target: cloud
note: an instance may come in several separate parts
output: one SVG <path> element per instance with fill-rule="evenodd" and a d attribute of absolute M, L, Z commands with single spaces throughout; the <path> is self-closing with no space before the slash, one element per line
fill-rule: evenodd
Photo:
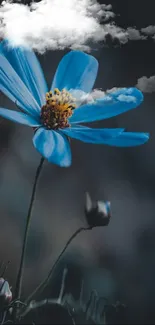
<path fill-rule="evenodd" d="M 91 93 L 85 93 L 84 91 L 76 89 L 77 90 L 73 89 L 70 91 L 72 94 L 72 96 L 76 98 L 76 102 L 77 106 L 78 106 L 82 104 L 91 103 L 95 101 L 96 99 L 105 98 L 105 100 L 110 101 L 111 99 L 110 93 L 111 93 L 123 88 L 112 87 L 114 88 L 110 89 L 109 89 L 105 91 L 101 89 L 93 89 Z"/>
<path fill-rule="evenodd" d="M 143 40 L 147 39 L 147 36 L 142 35 L 139 30 L 138 30 L 135 28 L 130 27 L 128 28 L 127 29 L 128 35 L 128 39 L 131 40 L 136 40 L 134 41 L 139 40 Z"/>
<path fill-rule="evenodd" d="M 120 101 L 123 102 L 128 102 L 126 103 L 134 102 L 132 103 L 136 102 L 136 97 L 133 96 L 129 96 L 121 94 L 116 98 Z"/>
<path fill-rule="evenodd" d="M 97 99 L 104 98 L 104 100 L 109 101 L 113 100 L 111 96 L 109 95 L 119 90 L 124 89 L 122 88 L 114 87 L 110 89 L 108 89 L 105 91 L 104 91 L 101 89 L 95 89 L 89 94 L 87 94 L 83 92 L 83 94 L 81 94 L 81 90 L 79 94 L 82 99 L 82 103 L 84 101 L 88 103 L 93 102 Z M 129 94 L 127 95 L 121 94 L 117 96 L 117 100 L 125 102 L 136 102 L 136 97 L 135 97 L 131 95 L 130 96 L 131 90 L 129 87 L 127 93 Z"/>
<path fill-rule="evenodd" d="M 114 17 L 114 14 L 111 9 L 111 5 L 101 5 L 95 0 L 43 0 L 38 3 L 31 3 L 30 7 L 22 4 L 9 2 L 3 2 L 0 8 L 0 37 L 9 39 L 12 46 L 17 46 L 19 45 L 35 49 L 39 52 L 43 52 L 47 49 L 53 49 L 51 50 L 68 48 L 89 50 L 89 42 L 92 41 L 97 42 L 104 39 L 108 32 L 119 38 L 122 38 L 121 29 L 113 25 L 107 24 L 103 27 L 100 23 Z"/>
<path fill-rule="evenodd" d="M 149 26 L 148 26 L 144 28 L 140 29 L 142 30 L 140 31 L 148 36 L 152 36 L 155 35 L 155 26 L 151 25 Z"/>
<path fill-rule="evenodd" d="M 82 104 L 89 103 L 91 103 L 98 99 L 103 98 L 105 99 L 103 100 L 111 101 L 112 97 L 111 98 L 110 94 L 118 90 L 122 89 L 123 88 L 114 87 L 110 89 L 108 89 L 105 91 L 101 89 L 93 89 L 91 93 L 86 93 L 80 90 L 74 90 L 72 91 L 72 95 L 76 98 L 76 102 L 78 106 Z M 128 98 L 133 96 L 126 96 Z"/>
<path fill-rule="evenodd" d="M 95 0 L 43 0 L 37 3 L 32 2 L 29 6 L 18 3 L 13 3 L 8 0 L 7 1 L 3 1 L 0 7 L 0 38 L 8 38 L 10 42 L 11 46 L 23 46 L 27 48 L 31 48 L 41 53 L 45 52 L 48 48 L 52 50 L 69 48 L 82 50 L 90 52 L 91 48 L 90 44 L 106 40 L 106 36 L 109 35 L 114 39 L 118 39 L 120 43 L 124 44 L 130 40 L 144 39 L 144 35 L 141 35 L 139 31 L 134 28 L 129 28 L 126 30 L 116 25 L 113 20 L 115 16 L 111 5 L 100 4 Z"/>
<path fill-rule="evenodd" d="M 155 26 L 153 25 L 149 25 L 151 26 L 148 26 L 144 28 L 141 29 L 141 32 L 148 38 L 149 37 L 153 39 L 154 41 L 155 39 Z"/>
<path fill-rule="evenodd" d="M 94 89 L 87 97 L 87 98 L 90 103 L 91 99 L 93 102 L 95 99 L 104 98 L 104 96 L 107 101 L 108 101 L 112 99 L 113 98 L 109 95 L 119 90 L 124 88 L 113 87 L 112 89 L 107 89 L 109 90 L 104 91 L 100 89 Z M 132 102 L 136 102 L 136 98 L 134 96 L 130 96 L 130 89 L 129 87 L 128 93 L 129 95 L 120 94 L 117 98 L 119 101 L 129 102 L 127 103 Z"/>
<path fill-rule="evenodd" d="M 90 102 L 100 98 L 106 97 L 107 101 L 111 99 L 110 94 L 119 90 L 124 89 L 120 87 L 114 87 L 110 89 L 108 89 L 105 91 L 101 89 L 93 89 L 91 93 L 87 94 L 83 92 L 83 94 L 79 93 L 79 98 L 81 97 L 83 101 Z M 135 86 L 143 92 L 146 93 L 151 93 L 155 92 L 155 76 L 148 77 L 144 76 L 140 78 L 139 78 L 136 85 Z M 133 96 L 129 94 L 131 94 L 131 90 L 132 89 L 128 88 L 128 95 L 126 95 L 120 94 L 117 98 L 119 101 L 134 102 L 136 101 L 136 98 Z"/>
<path fill-rule="evenodd" d="M 149 93 L 155 92 L 155 76 L 148 77 L 144 76 L 138 79 L 136 87 L 139 88 L 142 92 Z"/>

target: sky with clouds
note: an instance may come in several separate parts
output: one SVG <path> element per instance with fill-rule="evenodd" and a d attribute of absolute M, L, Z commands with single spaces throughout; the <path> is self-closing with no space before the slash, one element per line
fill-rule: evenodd
<path fill-rule="evenodd" d="M 130 26 L 125 29 L 120 27 L 115 24 L 115 14 L 111 5 L 101 4 L 95 0 L 43 0 L 37 3 L 31 3 L 28 7 L 20 3 L 13 3 L 10 1 L 3 1 L 0 10 L 0 36 L 3 37 L 8 38 L 13 46 L 20 45 L 32 48 L 41 53 L 49 49 L 52 50 L 70 48 L 75 49 L 79 48 L 87 51 L 91 50 L 89 43 L 90 41 L 96 43 L 100 41 L 105 41 L 106 35 L 110 34 L 112 38 L 116 38 L 123 44 L 131 40 L 146 40 L 148 36 L 154 37 L 155 29 L 153 33 L 154 26 L 149 26 L 139 30 L 135 27 Z"/>
<path fill-rule="evenodd" d="M 28 5 L 24 5 L 20 1 L 14 2 L 10 1 L 2 1 L 0 9 L 0 38 L 8 38 L 10 42 L 11 46 L 23 46 L 26 48 L 31 48 L 39 53 L 43 54 L 48 50 L 79 49 L 90 53 L 92 45 L 97 49 L 98 43 L 102 41 L 103 46 L 106 45 L 106 39 L 107 35 L 116 40 L 121 44 L 125 44 L 128 42 L 151 39 L 155 42 L 155 26 L 149 25 L 145 27 L 137 28 L 134 26 L 128 26 L 127 28 L 123 28 L 117 25 L 115 21 L 116 15 L 111 4 L 101 4 L 96 0 L 42 0 L 39 2 L 33 2 Z M 136 86 L 141 90 L 146 93 L 155 91 L 155 76 L 142 76 L 137 81 Z"/>

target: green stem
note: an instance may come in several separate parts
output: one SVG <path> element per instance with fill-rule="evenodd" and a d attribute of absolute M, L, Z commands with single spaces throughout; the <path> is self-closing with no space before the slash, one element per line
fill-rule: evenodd
<path fill-rule="evenodd" d="M 44 160 L 43 156 L 40 161 L 39 165 L 37 169 L 33 186 L 31 198 L 28 212 L 27 216 L 25 229 L 23 243 L 21 256 L 20 261 L 19 269 L 16 282 L 15 293 L 15 299 L 20 300 L 21 294 L 22 283 L 23 277 L 23 273 L 25 258 L 26 249 L 27 243 L 28 235 L 30 224 L 32 212 L 33 205 L 35 197 L 36 189 L 38 182 L 39 177 L 41 172 Z M 14 320 L 16 320 L 18 305 L 16 305 L 14 309 Z"/>
<path fill-rule="evenodd" d="M 35 295 L 43 291 L 46 286 L 48 285 L 50 280 L 57 265 L 63 255 L 68 247 L 78 234 L 83 231 L 90 230 L 93 228 L 91 227 L 81 227 L 73 233 L 73 234 L 69 239 L 61 252 L 58 257 L 49 273 L 45 280 L 44 279 L 41 283 L 33 292 L 28 298 L 25 303 L 27 304 L 33 299 Z"/>

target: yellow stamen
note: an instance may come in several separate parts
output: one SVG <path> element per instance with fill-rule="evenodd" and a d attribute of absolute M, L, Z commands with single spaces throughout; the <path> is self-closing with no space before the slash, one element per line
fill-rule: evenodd
<path fill-rule="evenodd" d="M 64 88 L 61 92 L 58 88 L 55 88 L 53 92 L 51 91 L 47 93 L 46 94 L 45 99 L 46 97 L 46 103 L 42 108 L 41 112 L 41 116 L 42 122 L 47 129 L 52 129 L 65 128 L 70 126 L 68 122 L 68 118 L 72 116 L 73 112 L 73 111 L 76 107 L 75 102 L 75 98 L 73 98 L 71 94 L 65 89 Z"/>

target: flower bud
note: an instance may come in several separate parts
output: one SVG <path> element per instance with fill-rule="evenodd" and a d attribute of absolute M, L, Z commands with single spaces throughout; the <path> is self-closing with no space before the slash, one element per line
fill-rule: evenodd
<path fill-rule="evenodd" d="M 109 224 L 111 215 L 111 211 L 110 206 L 111 206 L 110 202 L 98 201 L 94 203 L 92 201 L 90 197 L 89 193 L 86 193 L 86 197 L 85 212 L 86 219 L 89 226 L 93 228 L 94 227 L 106 226 Z"/>
<path fill-rule="evenodd" d="M 1 277 L 0 280 L 0 304 L 1 306 L 7 304 L 9 304 L 11 302 L 12 298 L 12 293 L 10 289 L 9 283 Z"/>

